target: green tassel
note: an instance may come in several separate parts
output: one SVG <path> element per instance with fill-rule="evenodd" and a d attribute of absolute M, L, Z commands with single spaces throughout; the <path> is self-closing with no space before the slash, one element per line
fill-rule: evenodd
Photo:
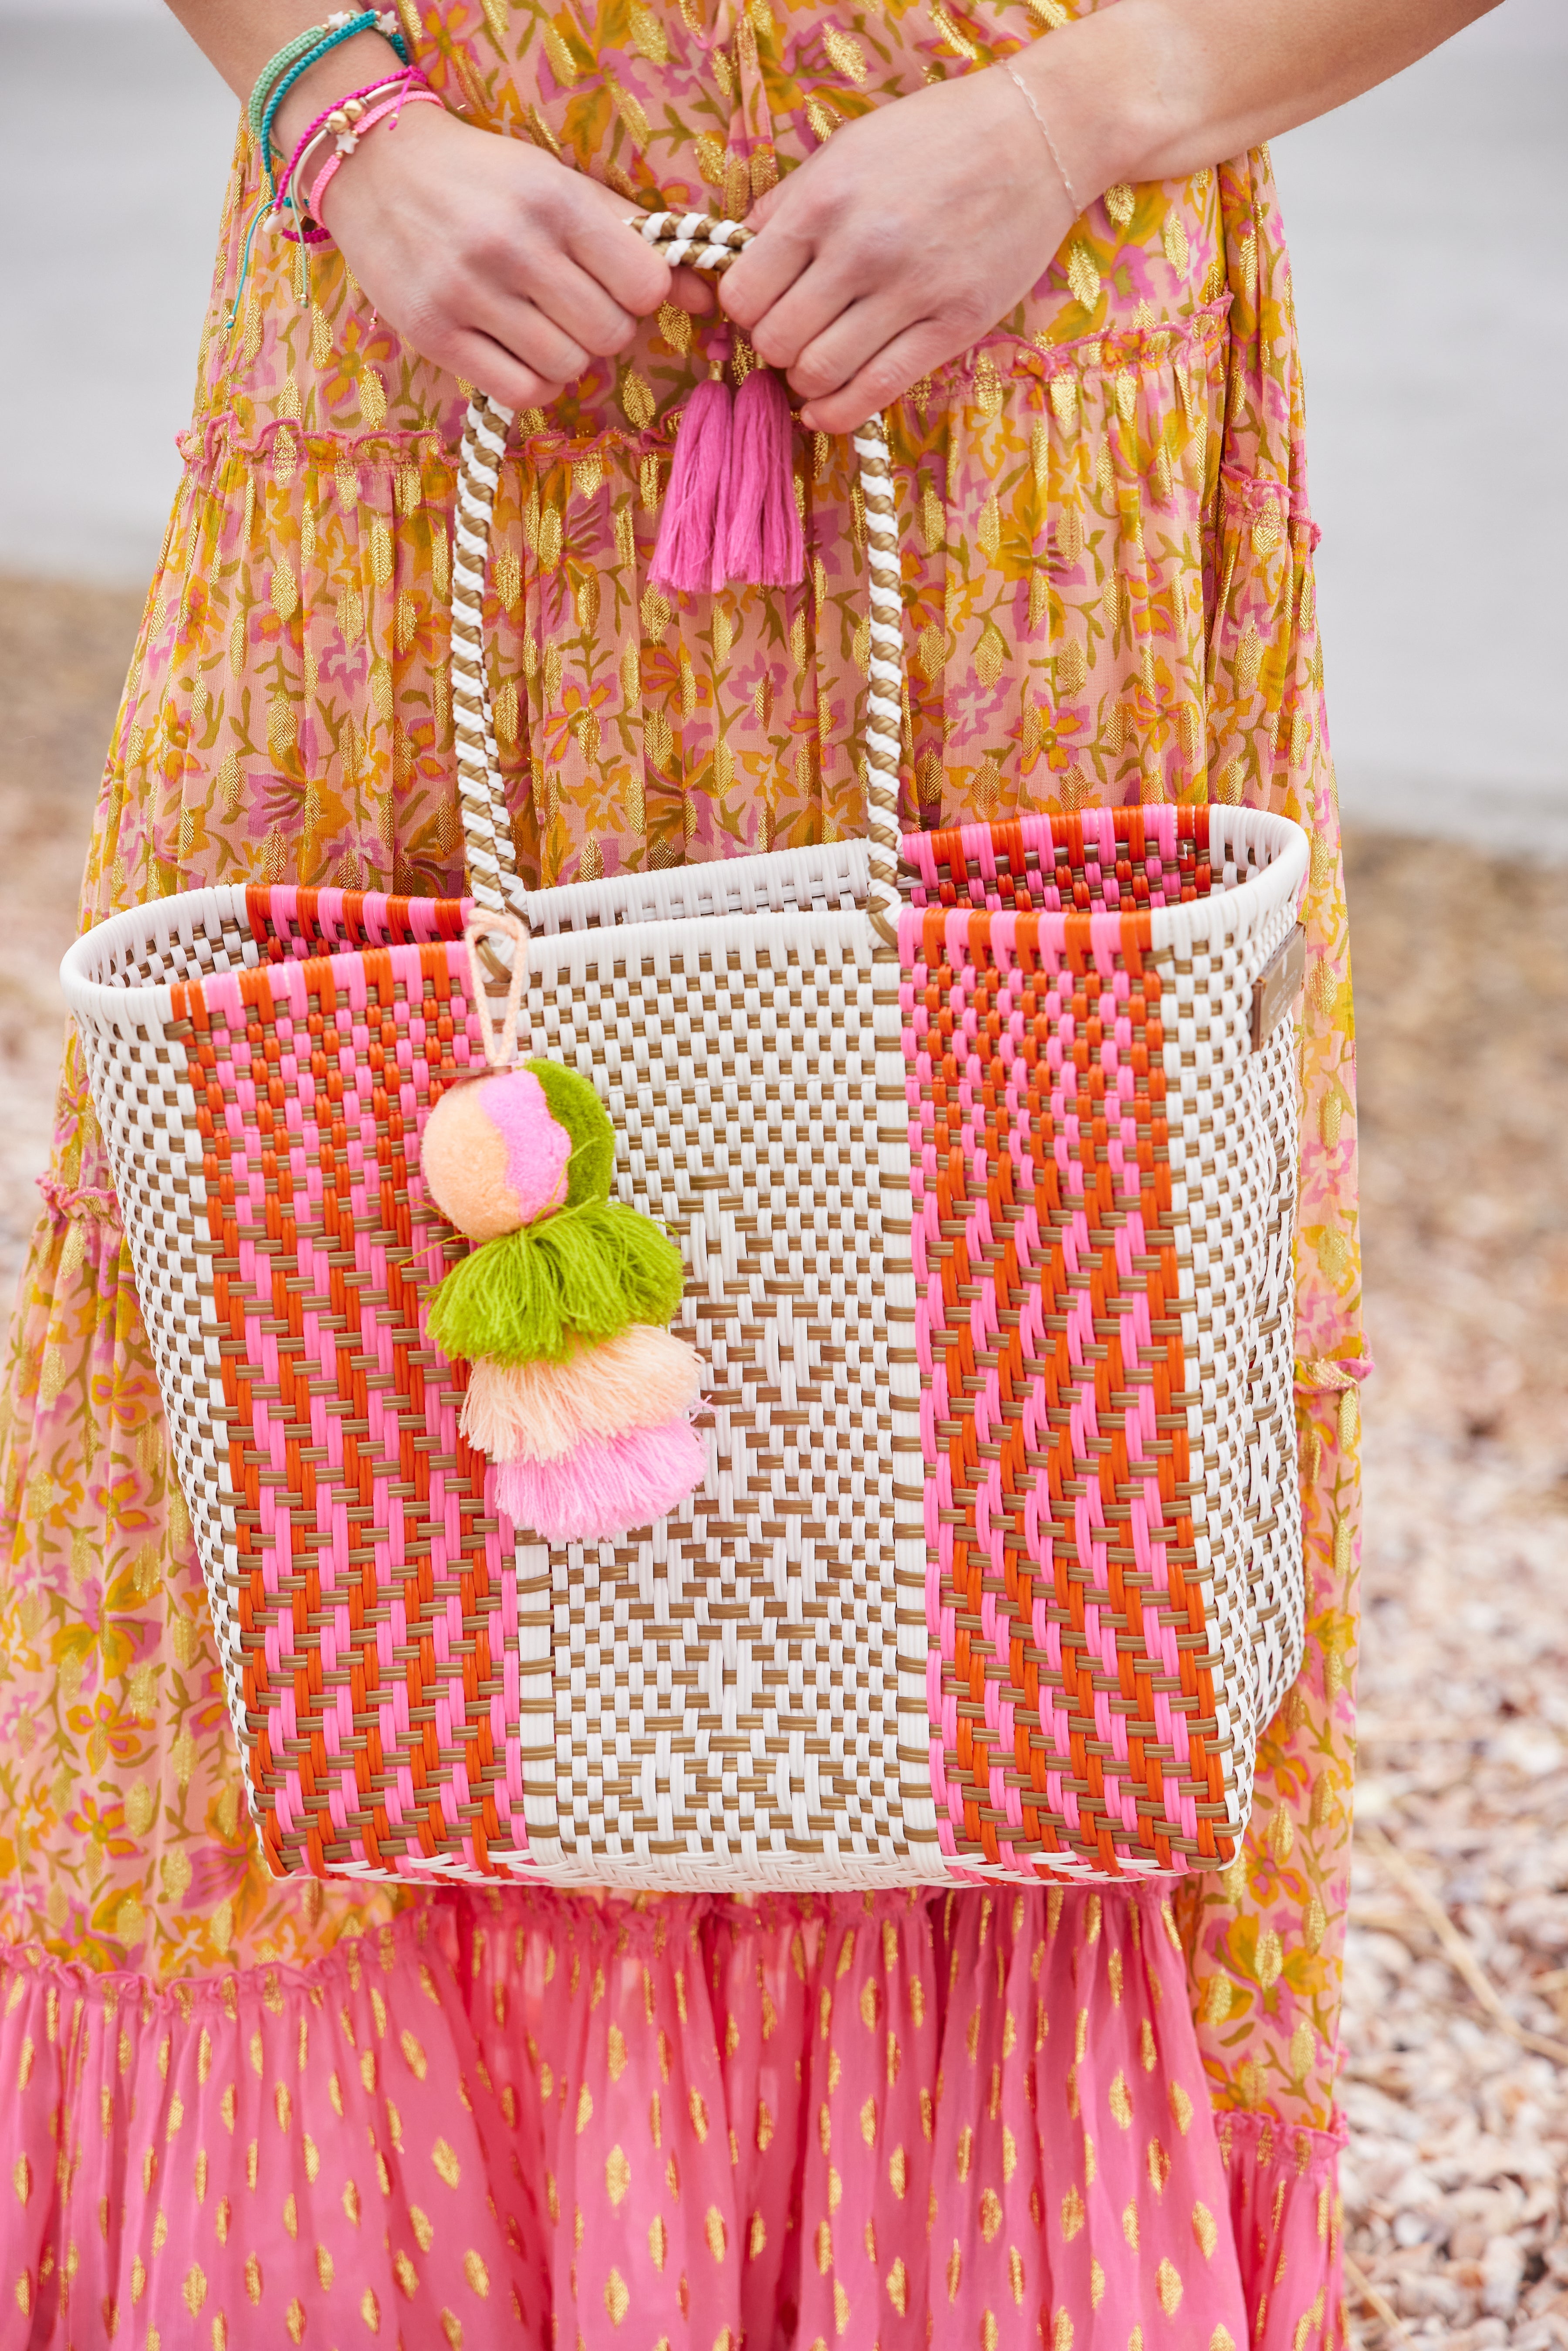
<path fill-rule="evenodd" d="M 479 1246 L 447 1275 L 431 1299 L 429 1333 L 446 1356 L 473 1362 L 482 1356 L 510 1364 L 564 1357 L 576 1335 L 596 1340 L 612 1337 L 634 1322 L 668 1324 L 679 1308 L 685 1273 L 679 1250 L 653 1220 L 619 1202 L 589 1201 Z"/>

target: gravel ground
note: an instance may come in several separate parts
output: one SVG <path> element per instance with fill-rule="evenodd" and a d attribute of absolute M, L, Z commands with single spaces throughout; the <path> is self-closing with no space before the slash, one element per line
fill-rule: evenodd
<path fill-rule="evenodd" d="M 1463 2351 L 1568 2347 L 1568 868 L 1531 869 L 1384 835 L 1354 841 L 1349 869 L 1361 1028 L 1364 1217 L 1370 1332 L 1380 1371 L 1365 1392 L 1367 1502 L 1357 1861 L 1349 1944 L 1344 2105 L 1353 2135 L 1344 2189 L 1355 2303 L 1367 2351 L 1414 2340 Z"/>
<path fill-rule="evenodd" d="M 1361 1019 L 1369 1322 L 1379 1370 L 1364 1396 L 1367 1505 L 1359 1844 L 1350 1928 L 1343 2100 L 1352 2133 L 1345 2176 L 1352 2313 L 1363 2351 L 1421 2343 L 1456 2350 L 1568 2351 L 1568 869 L 1500 863 L 1459 846 L 1360 832 L 1348 851 Z M 33 1214 L 32 1181 L 45 1157 L 60 1013 L 53 969 L 72 932 L 75 892 L 101 755 L 137 618 L 138 600 L 117 592 L 0 579 L 0 829 L 8 849 L 0 877 L 0 1281 L 12 1279 Z"/>

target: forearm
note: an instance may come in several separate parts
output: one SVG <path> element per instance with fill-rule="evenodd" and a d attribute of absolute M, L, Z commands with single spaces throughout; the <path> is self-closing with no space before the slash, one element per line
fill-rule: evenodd
<path fill-rule="evenodd" d="M 1122 0 L 1051 33 L 1012 62 L 1024 74 L 1050 122 L 1078 201 L 1085 204 L 1111 184 L 1186 176 L 1330 110 L 1403 69 L 1488 10 L 1498 0 Z"/>
<path fill-rule="evenodd" d="M 171 10 L 235 93 L 245 101 L 266 62 L 296 36 L 321 21 L 341 0 L 249 0 L 241 7 L 229 0 L 167 0 Z M 394 49 L 381 34 L 370 30 L 339 45 L 306 72 L 286 95 L 275 123 L 275 143 L 287 152 L 312 119 L 339 97 L 402 69 Z"/>

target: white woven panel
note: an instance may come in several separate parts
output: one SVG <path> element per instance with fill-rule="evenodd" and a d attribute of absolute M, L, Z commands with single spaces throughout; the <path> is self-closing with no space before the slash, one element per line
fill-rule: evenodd
<path fill-rule="evenodd" d="M 1301 1668 L 1305 1599 L 1293 1403 L 1293 1239 L 1298 1150 L 1294 1019 L 1283 1020 L 1260 1052 L 1250 1045 L 1252 982 L 1295 922 L 1293 904 L 1284 904 L 1239 941 L 1223 934 L 1155 956 L 1168 1012 L 1166 1050 L 1173 1209 L 1181 1286 L 1195 1542 L 1210 1640 L 1200 1663 L 1213 1673 L 1226 1774 L 1229 1835 L 1239 1835 L 1249 1813 L 1257 1740 Z M 1227 890 L 1247 875 L 1225 868 Z"/>
<path fill-rule="evenodd" d="M 228 1468 L 229 1443 L 217 1332 L 212 1314 L 211 1244 L 207 1229 L 202 1143 L 183 1046 L 164 1028 L 168 999 L 161 988 L 145 986 L 119 998 L 113 1020 L 78 1021 L 89 1079 L 104 1141 L 166 1416 L 175 1471 L 189 1513 L 210 1602 L 230 1713 L 237 1730 L 244 1719 L 240 1636 L 232 1596 L 238 1562 L 234 1547 L 234 1491 Z M 176 938 L 155 956 L 163 977 L 183 977 L 187 948 Z M 213 929 L 201 928 L 210 969 L 214 931 L 221 936 L 227 906 L 204 907 Z M 237 962 L 240 947 L 237 932 L 230 940 Z"/>
<path fill-rule="evenodd" d="M 535 1552 L 554 1581 L 558 1698 L 556 1802 L 529 1804 L 530 1862 L 554 1877 L 661 1887 L 702 1883 L 831 1886 L 942 1876 L 926 1754 L 925 1583 L 906 1138 L 894 983 L 878 1006 L 863 915 L 676 924 L 640 934 L 534 944 L 524 1024 L 530 1050 L 572 1063 L 595 1081 L 621 1136 L 621 1196 L 660 1219 L 680 1242 L 691 1274 L 681 1323 L 710 1366 L 710 1473 L 705 1489 L 641 1543 Z M 891 1051 L 879 1107 L 875 1029 L 880 1016 Z"/>
<path fill-rule="evenodd" d="M 511 901 L 531 933 L 546 935 L 649 922 L 767 912 L 849 911 L 867 899 L 869 857 L 865 841 L 844 841 L 797 850 L 775 852 L 564 885 L 535 893 L 513 892 Z"/>

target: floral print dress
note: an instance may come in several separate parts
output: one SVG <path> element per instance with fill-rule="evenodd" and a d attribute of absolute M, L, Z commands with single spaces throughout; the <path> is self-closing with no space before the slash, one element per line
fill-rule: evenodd
<path fill-rule="evenodd" d="M 1311 1590 L 1305 1669 L 1265 1738 L 1246 1850 L 1222 1875 L 1164 1889 L 661 1901 L 273 1881 L 250 1835 L 212 1634 L 99 1136 L 73 1047 L 6 1377 L 3 1493 L 9 1561 L 0 1626 L 0 2061 L 11 2180 L 0 2229 L 6 2340 L 91 2346 L 251 2343 L 685 2346 L 1341 2346 L 1333 2087 L 1349 1826 L 1360 1374 L 1351 1004 L 1335 799 L 1324 722 L 1290 275 L 1266 157 L 1258 153 L 1176 184 L 1113 187 L 1087 210 L 1030 297 L 975 349 L 914 388 L 889 416 L 904 550 L 905 822 L 1209 798 L 1283 810 L 1311 836 L 1297 1392 Z M 83 921 L 174 891 L 243 878 L 455 894 L 463 884 L 446 657 L 455 458 L 465 394 L 379 321 L 331 247 L 302 259 L 263 231 L 231 325 L 258 164 L 242 140 L 226 205 L 183 472 L 110 755 L 83 890 Z M 862 550 L 845 444 L 796 434 L 808 576 L 800 589 L 676 595 L 647 577 L 676 417 L 705 367 L 702 324 L 666 307 L 619 363 L 596 365 L 549 413 L 524 413 L 502 479 L 490 608 L 493 695 L 520 862 L 542 884 L 821 841 L 859 830 L 867 639 Z M 924 0 L 875 9 L 815 0 L 402 0 L 413 51 L 450 106 L 601 177 L 629 202 L 733 214 L 859 112 L 1051 37 L 1066 0 Z"/>

